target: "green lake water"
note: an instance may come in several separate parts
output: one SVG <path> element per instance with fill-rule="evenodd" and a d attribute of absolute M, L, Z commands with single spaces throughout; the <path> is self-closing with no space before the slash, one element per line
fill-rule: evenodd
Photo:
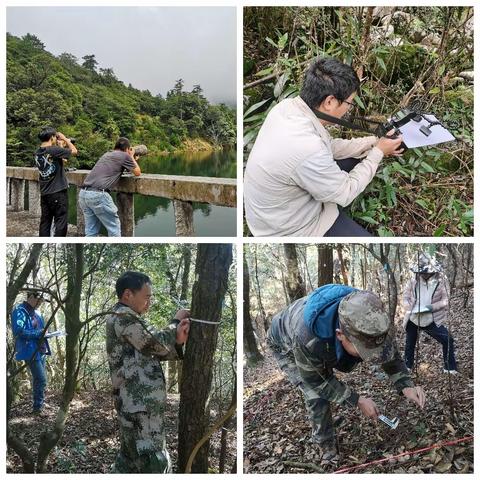
<path fill-rule="evenodd" d="M 230 178 L 236 178 L 236 151 L 232 150 L 210 153 L 200 152 L 189 154 L 158 156 L 140 159 L 139 163 L 143 173 Z M 175 223 L 172 200 L 164 198 L 135 195 L 134 200 L 135 222 L 135 236 L 175 236 Z M 236 208 L 220 207 L 207 204 L 193 203 L 195 236 L 236 236 Z M 69 223 L 76 224 L 75 187 L 69 187 Z"/>

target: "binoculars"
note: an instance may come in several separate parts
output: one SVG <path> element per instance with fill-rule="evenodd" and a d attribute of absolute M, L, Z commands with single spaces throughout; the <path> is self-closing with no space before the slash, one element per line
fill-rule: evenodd
<path fill-rule="evenodd" d="M 74 137 L 68 139 L 72 144 L 76 144 L 76 138 L 72 138 Z M 61 140 L 58 135 L 56 136 L 57 140 Z"/>

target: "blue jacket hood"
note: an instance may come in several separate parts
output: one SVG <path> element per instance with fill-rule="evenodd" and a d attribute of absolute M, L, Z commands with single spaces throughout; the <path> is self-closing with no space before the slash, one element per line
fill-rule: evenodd
<path fill-rule="evenodd" d="M 304 311 L 304 322 L 311 332 L 321 339 L 330 340 L 335 337 L 335 326 L 337 323 L 339 303 L 345 296 L 358 289 L 344 285 L 330 284 L 321 287 L 312 292 L 307 299 Z"/>

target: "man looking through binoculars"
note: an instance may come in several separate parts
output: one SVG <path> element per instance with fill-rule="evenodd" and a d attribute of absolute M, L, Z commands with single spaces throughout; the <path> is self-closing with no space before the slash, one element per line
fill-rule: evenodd
<path fill-rule="evenodd" d="M 60 132 L 51 127 L 46 127 L 38 134 L 41 144 L 34 154 L 35 163 L 39 171 L 39 180 L 41 200 L 41 217 L 39 229 L 39 236 L 44 237 L 50 237 L 53 221 L 55 228 L 55 236 L 66 236 L 68 224 L 68 182 L 66 178 L 64 165 L 71 155 L 77 155 L 78 151 L 70 139 Z"/>

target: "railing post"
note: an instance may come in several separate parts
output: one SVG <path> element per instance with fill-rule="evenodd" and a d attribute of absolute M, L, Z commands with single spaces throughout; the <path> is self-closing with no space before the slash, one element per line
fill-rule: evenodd
<path fill-rule="evenodd" d="M 24 197 L 25 193 L 25 180 L 21 179 L 11 178 L 11 201 L 12 211 L 23 211 L 25 207 Z"/>
<path fill-rule="evenodd" d="M 134 198 L 133 194 L 129 193 L 117 192 L 116 198 L 116 202 L 118 209 L 118 214 L 120 219 L 121 225 L 121 235 L 126 237 L 130 237 L 134 236 Z"/>
<path fill-rule="evenodd" d="M 83 212 L 79 204 L 79 196 L 81 189 L 81 187 L 77 186 L 76 191 L 76 214 L 77 232 L 77 236 L 80 237 L 84 237 L 85 235 L 85 222 Z"/>
<path fill-rule="evenodd" d="M 178 236 L 194 236 L 193 215 L 193 207 L 191 202 L 186 202 L 178 200 L 173 200 L 174 207 L 176 234 Z"/>
<path fill-rule="evenodd" d="M 39 182 L 30 180 L 28 184 L 29 190 L 28 192 L 29 212 L 35 215 L 41 215 L 41 199 L 40 186 Z"/>

